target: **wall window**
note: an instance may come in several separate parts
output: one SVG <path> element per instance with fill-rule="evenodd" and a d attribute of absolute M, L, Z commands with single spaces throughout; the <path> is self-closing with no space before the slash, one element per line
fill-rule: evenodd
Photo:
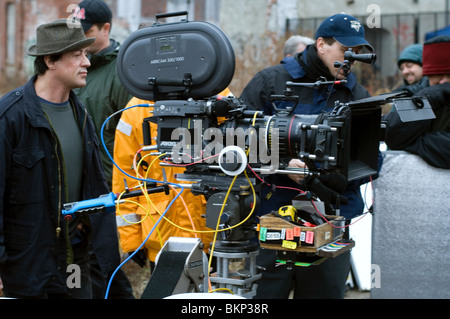
<path fill-rule="evenodd" d="M 15 53 L 16 41 L 16 7 L 15 3 L 8 3 L 6 6 L 6 63 L 8 65 L 14 65 L 16 52 Z"/>

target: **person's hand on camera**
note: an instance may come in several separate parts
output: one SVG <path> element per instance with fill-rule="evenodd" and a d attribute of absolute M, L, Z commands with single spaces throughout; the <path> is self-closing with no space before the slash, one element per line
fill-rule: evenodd
<path fill-rule="evenodd" d="M 327 214 L 332 214 L 334 210 L 333 205 L 337 203 L 339 198 L 339 204 L 348 204 L 348 199 L 342 195 L 344 193 L 347 183 L 346 179 L 343 175 L 336 173 L 331 174 L 325 174 L 318 177 L 313 176 L 309 177 L 305 180 L 308 190 L 312 191 L 319 199 L 323 201 L 325 205 L 325 209 Z"/>
<path fill-rule="evenodd" d="M 306 164 L 302 161 L 298 159 L 293 159 L 289 162 L 288 167 L 293 168 L 300 168 L 304 169 L 306 168 Z M 292 179 L 294 182 L 299 183 L 305 179 L 303 178 L 305 178 L 303 174 L 288 174 L 288 177 Z"/>

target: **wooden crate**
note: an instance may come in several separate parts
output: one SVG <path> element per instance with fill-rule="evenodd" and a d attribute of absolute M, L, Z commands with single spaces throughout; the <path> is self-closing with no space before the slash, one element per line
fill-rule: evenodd
<path fill-rule="evenodd" d="M 333 216 L 329 215 L 325 216 L 329 221 L 315 227 L 306 227 L 273 215 L 268 214 L 260 217 L 259 241 L 261 247 L 271 249 L 302 252 L 312 253 L 316 253 L 320 247 L 342 238 L 344 229 L 344 218 L 340 216 Z"/>

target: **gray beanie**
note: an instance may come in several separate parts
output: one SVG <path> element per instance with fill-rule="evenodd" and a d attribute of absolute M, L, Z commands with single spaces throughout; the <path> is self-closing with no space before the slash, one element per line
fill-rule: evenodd
<path fill-rule="evenodd" d="M 397 63 L 399 68 L 402 63 L 408 61 L 408 62 L 412 62 L 418 64 L 422 66 L 422 61 L 423 45 L 421 44 L 414 44 L 405 48 L 400 55 Z"/>

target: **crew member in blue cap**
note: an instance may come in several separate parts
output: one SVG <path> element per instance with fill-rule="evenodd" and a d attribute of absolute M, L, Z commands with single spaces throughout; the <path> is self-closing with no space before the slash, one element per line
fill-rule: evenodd
<path fill-rule="evenodd" d="M 316 114 L 333 110 L 336 101 L 345 102 L 369 97 L 367 90 L 357 82 L 356 77 L 351 71 L 351 63 L 346 73 L 340 68 L 335 66 L 335 62 L 344 62 L 344 52 L 350 49 L 357 54 L 364 49 L 373 52 L 373 48 L 365 38 L 364 28 L 360 21 L 354 17 L 346 14 L 336 14 L 324 20 L 316 31 L 315 43 L 293 57 L 286 57 L 277 65 L 269 67 L 257 73 L 244 89 L 241 97 L 250 109 L 264 110 L 265 114 L 271 115 L 275 113 L 274 105 L 271 100 L 271 95 L 282 95 L 286 87 L 286 82 L 313 83 L 322 78 L 329 81 L 347 79 L 346 83 L 316 87 L 293 87 L 293 94 L 300 99 L 293 112 L 297 114 Z M 276 263 L 276 250 L 261 249 L 257 262 L 263 268 L 261 281 L 259 281 L 256 298 L 288 298 L 292 290 L 294 298 L 343 298 L 350 267 L 350 253 L 344 253 L 334 258 L 330 258 L 319 264 L 308 267 L 290 267 Z M 282 206 L 291 205 L 293 200 L 299 193 L 296 189 L 312 189 L 308 182 L 299 176 L 272 175 L 266 181 L 272 185 L 285 187 L 273 191 L 273 187 L 263 189 L 259 216 L 276 211 Z M 332 184 L 322 181 L 328 197 L 335 198 L 339 194 L 346 197 L 341 201 L 340 212 L 349 222 L 353 217 L 363 214 L 364 204 L 359 187 L 368 180 L 358 180 L 347 182 L 337 175 Z M 297 159 L 292 159 L 289 166 L 304 167 L 304 163 Z M 379 167 L 383 160 L 379 155 Z M 331 201 L 326 206 L 335 204 Z"/>

